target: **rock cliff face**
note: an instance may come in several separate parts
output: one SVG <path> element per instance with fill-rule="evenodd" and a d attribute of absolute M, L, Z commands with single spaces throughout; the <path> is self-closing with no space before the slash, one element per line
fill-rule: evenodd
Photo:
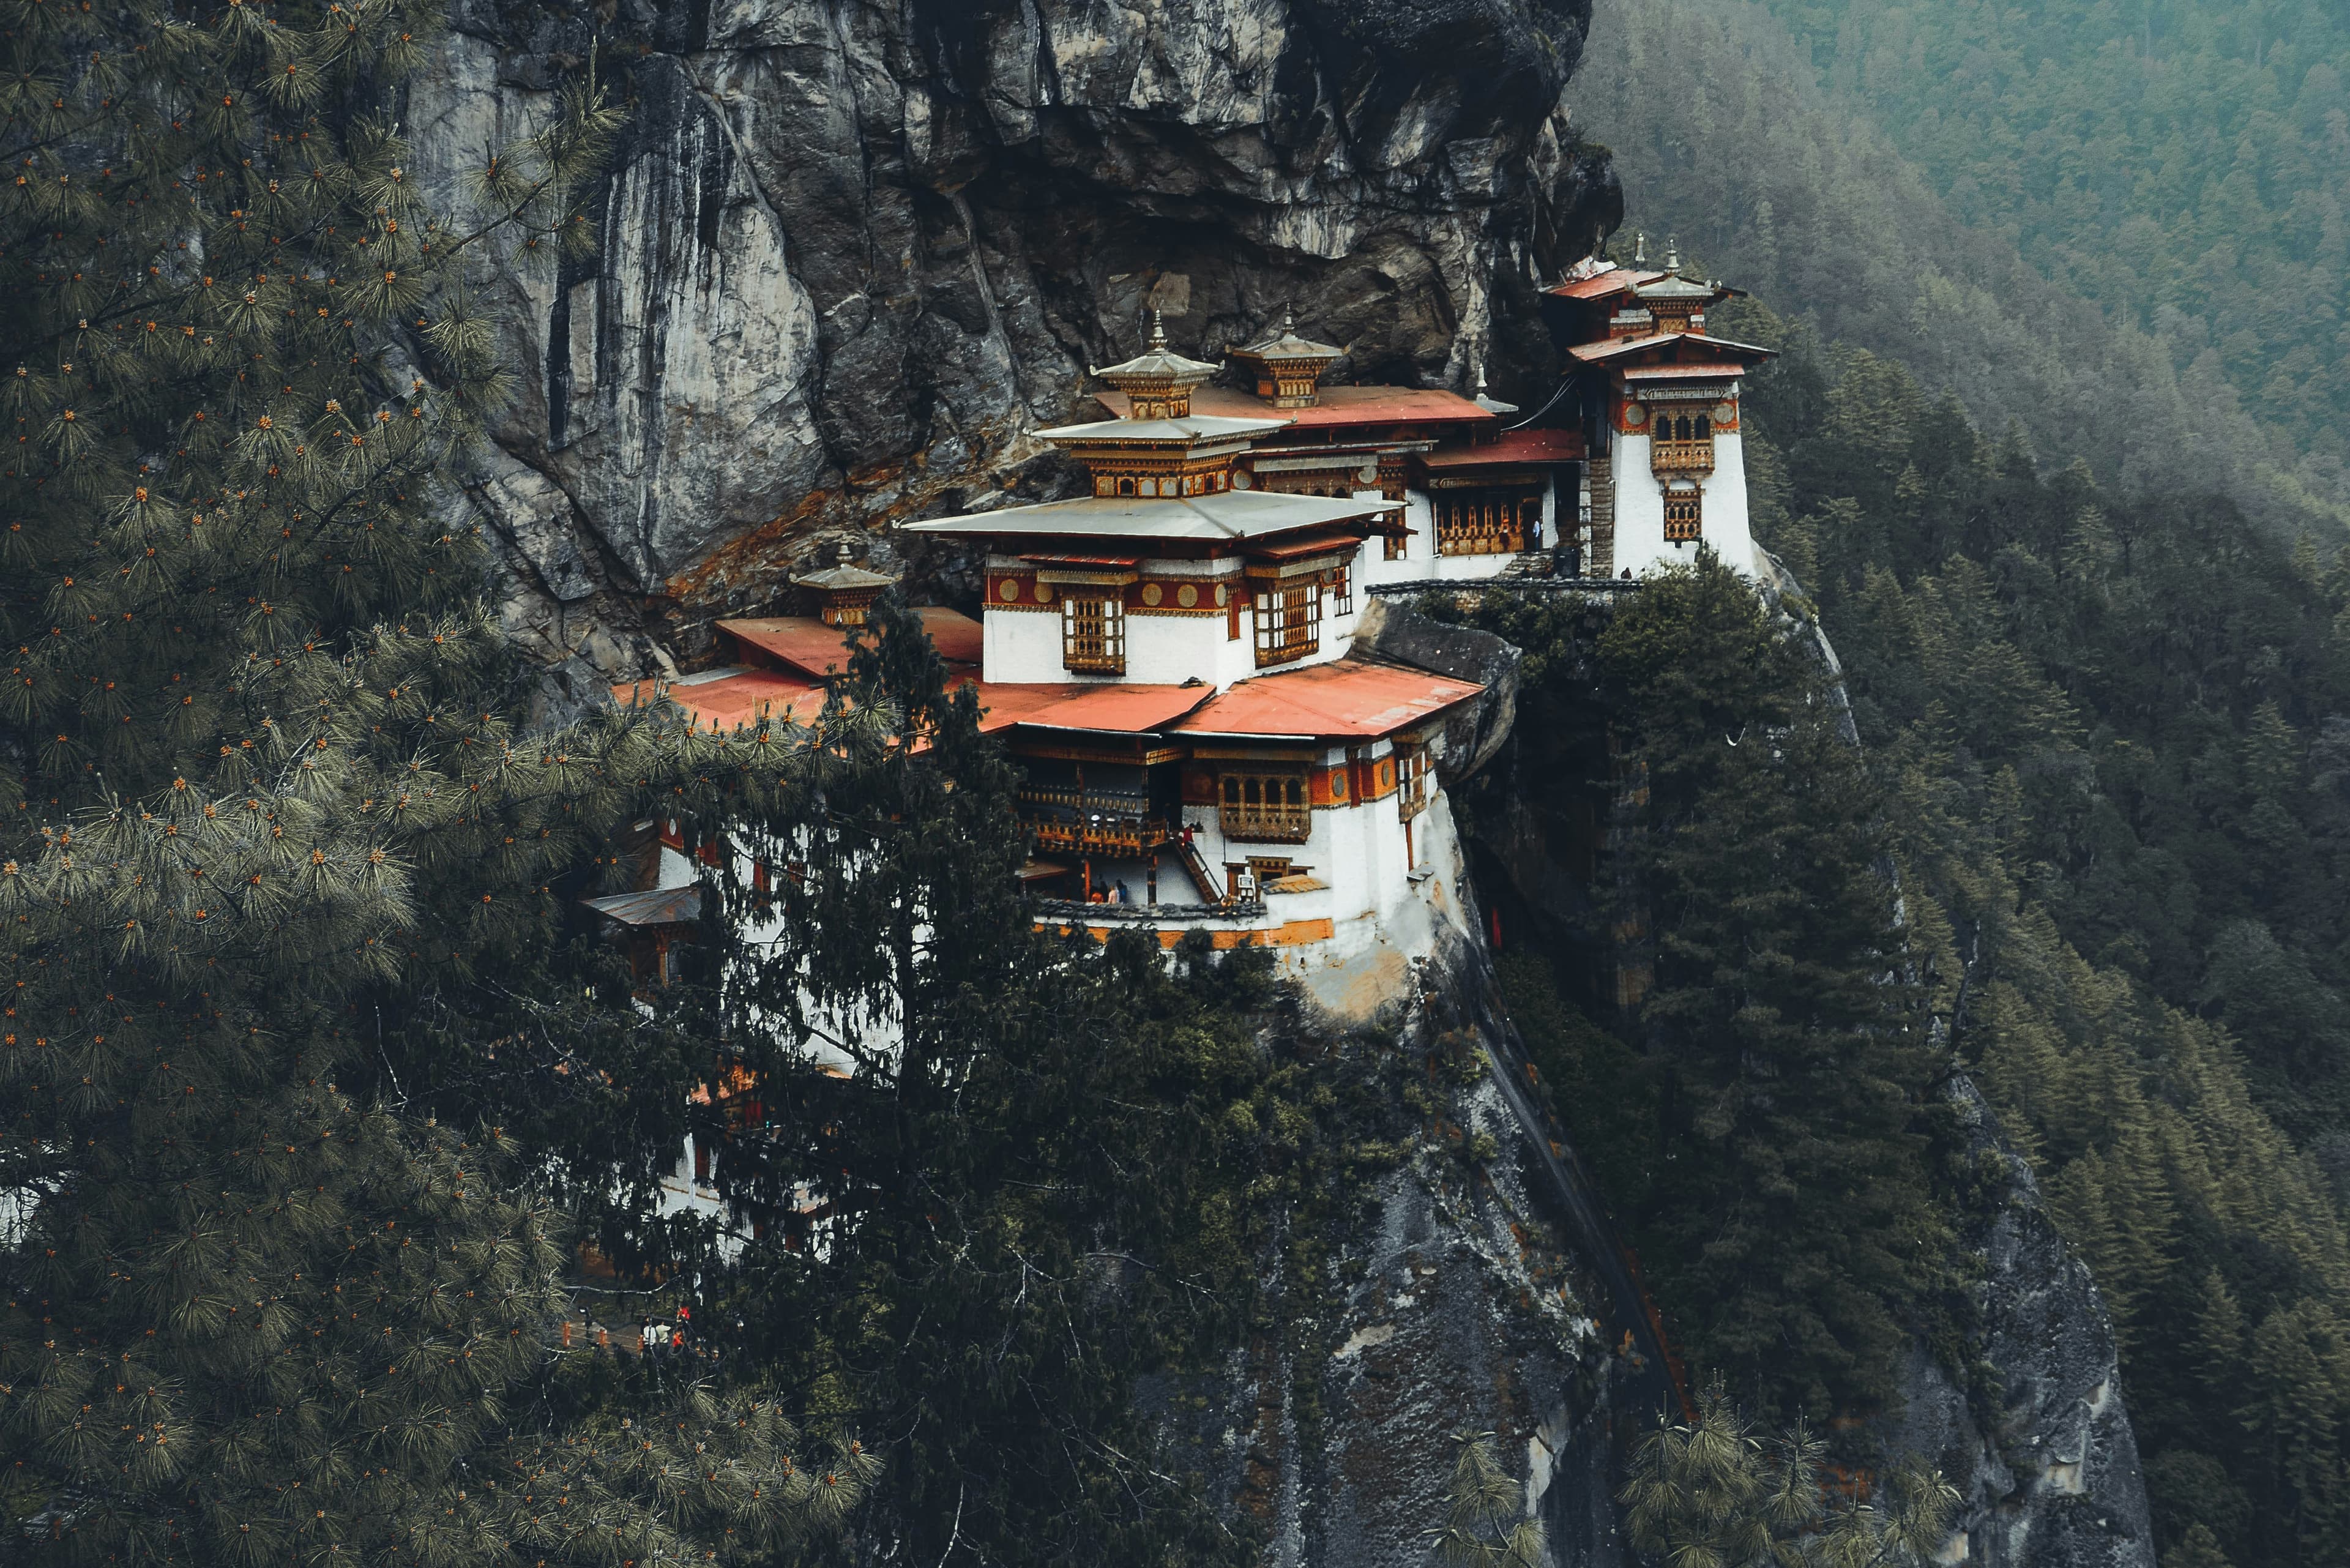
<path fill-rule="evenodd" d="M 1976 1165 L 1999 1173 L 2002 1193 L 1966 1240 L 1981 1266 L 1975 1303 L 1980 1323 L 1972 1376 L 1961 1381 L 1921 1346 L 1913 1347 L 1904 1381 L 1904 1409 L 1886 1435 L 1895 1448 L 1932 1456 L 1967 1499 L 1957 1524 L 1967 1543 L 1967 1560 L 1997 1568 L 2154 1568 L 2154 1538 L 2135 1438 L 2126 1411 L 2111 1322 L 2087 1270 L 2056 1232 L 2027 1164 L 2003 1141 L 1992 1113 L 1971 1083 L 1961 1076 L 1950 1088 Z"/>
<path fill-rule="evenodd" d="M 511 360 L 525 388 L 468 495 L 505 548 L 507 619 L 534 654 L 588 685 L 702 652 L 708 618 L 770 607 L 793 564 L 847 535 L 886 559 L 894 521 L 1051 494 L 1066 471 L 1028 432 L 1084 412 L 1083 370 L 1132 352 L 1155 306 L 1179 346 L 1201 354 L 1265 327 L 1293 301 L 1302 325 L 1350 350 L 1336 377 L 1467 387 L 1481 365 L 1502 391 L 1533 390 L 1554 362 L 1533 292 L 1615 223 L 1621 203 L 1604 156 L 1577 145 L 1561 97 L 1586 30 L 1590 0 L 702 0 L 459 1 L 436 68 L 418 77 L 405 119 L 420 167 L 454 192 L 461 169 L 547 109 L 554 88 L 593 67 L 634 110 L 597 214 L 602 250 L 585 264 L 544 256 L 483 280 L 513 315 Z M 969 591 L 968 564 L 945 554 L 909 563 L 940 597 Z"/>
<path fill-rule="evenodd" d="M 1457 943 L 1419 966 L 1376 1027 L 1359 1031 L 1336 1049 L 1402 1054 L 1433 1108 L 1408 1144 L 1408 1157 L 1354 1193 L 1353 1220 L 1329 1235 L 1316 1280 L 1268 1279 L 1293 1333 L 1240 1354 L 1209 1401 L 1201 1446 L 1222 1456 L 1211 1472 L 1222 1494 L 1263 1530 L 1265 1568 L 1420 1568 L 1430 1560 L 1428 1533 L 1444 1521 L 1455 1431 L 1487 1432 L 1523 1490 L 1558 1568 L 1618 1568 L 1628 1562 L 1613 1497 L 1617 1448 L 1669 1398 L 1662 1360 L 1627 1273 L 1606 1240 L 1596 1202 L 1558 1155 L 1557 1132 L 1517 1087 L 1526 1071 L 1482 945 Z"/>

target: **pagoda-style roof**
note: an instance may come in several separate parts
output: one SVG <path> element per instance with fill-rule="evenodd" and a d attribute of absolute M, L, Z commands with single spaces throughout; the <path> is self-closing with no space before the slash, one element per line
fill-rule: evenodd
<path fill-rule="evenodd" d="M 1189 379 L 1194 384 L 1213 375 L 1217 368 L 1213 364 L 1189 358 L 1169 348 L 1160 314 L 1154 309 L 1152 331 L 1143 354 L 1107 368 L 1093 368 L 1091 374 L 1118 387 L 1135 379 Z"/>
<path fill-rule="evenodd" d="M 1279 360 L 1334 362 L 1345 355 L 1346 350 L 1336 346 L 1303 338 L 1295 330 L 1294 315 L 1285 309 L 1282 329 L 1253 343 L 1226 348 L 1228 356 L 1263 361 Z"/>
<path fill-rule="evenodd" d="M 1062 445 L 1133 444 L 1196 446 L 1229 441 L 1242 441 L 1275 431 L 1291 422 L 1287 418 L 1268 416 L 1260 411 L 1252 418 L 1194 414 L 1179 418 L 1157 419 L 1117 418 L 1038 431 L 1039 438 Z M 1128 405 L 1123 394 L 1102 394 L 1101 401 L 1117 395 L 1122 407 Z M 1194 393 L 1193 400 L 1196 404 L 1205 394 Z"/>
<path fill-rule="evenodd" d="M 1356 500 L 1235 490 L 1182 497 L 1092 496 L 905 524 L 905 532 L 972 536 L 995 535 L 1067 538 L 1144 538 L 1217 544 L 1254 539 L 1304 528 L 1370 519 L 1394 506 L 1383 498 Z"/>
<path fill-rule="evenodd" d="M 1227 738 L 1248 740 L 1371 740 L 1419 725 L 1481 694 L 1482 686 L 1416 670 L 1349 659 L 1240 680 L 1169 728 L 1170 733 L 1195 739 Z"/>
<path fill-rule="evenodd" d="M 878 591 L 893 584 L 897 578 L 852 564 L 850 545 L 845 541 L 839 543 L 836 565 L 791 578 L 795 585 L 827 592 Z"/>
<path fill-rule="evenodd" d="M 1254 366 L 1258 397 L 1282 409 L 1311 407 L 1317 400 L 1319 378 L 1347 352 L 1336 346 L 1304 338 L 1295 333 L 1294 317 L 1285 309 L 1282 329 L 1256 342 L 1226 349 L 1228 357 Z"/>
<path fill-rule="evenodd" d="M 1636 286 L 1633 291 L 1635 297 L 1644 302 L 1672 302 L 1693 301 L 1709 303 L 1721 296 L 1718 286 L 1692 281 L 1682 276 L 1677 272 L 1669 272 L 1654 281 Z"/>
<path fill-rule="evenodd" d="M 1160 314 L 1153 309 L 1151 332 L 1143 354 L 1111 367 L 1093 369 L 1092 374 L 1125 392 L 1135 401 L 1139 412 L 1147 420 L 1179 419 L 1188 414 L 1191 390 L 1212 376 L 1218 367 L 1177 354 L 1169 348 Z"/>

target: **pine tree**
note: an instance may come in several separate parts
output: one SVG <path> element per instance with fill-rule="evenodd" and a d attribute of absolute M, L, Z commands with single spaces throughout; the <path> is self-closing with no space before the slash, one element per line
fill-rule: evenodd
<path fill-rule="evenodd" d="M 506 379 L 455 268 L 588 234 L 576 202 L 617 122 L 583 79 L 541 134 L 488 157 L 474 183 L 494 221 L 461 232 L 435 214 L 387 113 L 437 17 L 405 0 L 233 4 L 206 15 L 137 0 L 123 5 L 13 5 L 1 36 L 13 184 L 0 187 L 0 388 L 18 441 L 0 467 L 0 631 L 12 653 L 0 729 L 0 934 L 10 989 L 0 1034 L 0 1447 L 11 1454 L 9 1551 L 36 1542 L 67 1561 L 575 1563 L 759 1554 L 842 1515 L 872 1469 L 861 1452 L 795 1467 L 777 1409 L 650 1390 L 632 1418 L 607 1413 L 583 1367 L 558 1356 L 560 1219 L 518 1190 L 506 1137 L 411 1124 L 338 1086 L 386 1048 L 377 1000 L 459 986 L 547 935 L 556 872 L 588 851 L 619 801 L 691 750 L 624 724 L 545 744 L 519 735 L 520 691 L 481 604 L 479 542 L 439 520 L 438 472 L 504 394 Z"/>
<path fill-rule="evenodd" d="M 1268 953 L 1217 955 L 1201 939 L 1170 953 L 1139 932 L 1106 944 L 1039 927 L 1016 877 L 1027 851 L 1013 762 L 981 725 L 973 692 L 951 691 L 920 621 L 894 593 L 880 598 L 811 732 L 755 731 L 700 756 L 665 804 L 697 842 L 705 914 L 680 977 L 657 998 L 670 1036 L 699 1046 L 614 1063 L 607 1096 L 687 1108 L 691 1090 L 723 1081 L 743 1086 L 695 1128 L 715 1152 L 711 1178 L 733 1213 L 728 1235 L 681 1233 L 596 1187 L 619 1175 L 595 1115 L 535 1126 L 625 1260 L 698 1281 L 702 1319 L 729 1357 L 862 1431 L 891 1431 L 876 1514 L 908 1555 L 1094 1564 L 1250 1561 L 1247 1525 L 1218 1514 L 1197 1475 L 1208 1459 L 1170 1451 L 1137 1404 L 1143 1379 L 1220 1372 L 1245 1333 L 1299 1334 L 1347 1189 L 1336 1122 L 1393 1140 L 1409 1126 L 1389 1056 L 1301 1059 L 1272 1018 Z M 1259 1283 L 1268 1268 L 1296 1283 L 1285 1307 Z M 800 759 L 790 766 L 746 762 L 769 749 Z"/>
<path fill-rule="evenodd" d="M 2233 1568 L 2216 1537 L 2208 1526 L 2199 1522 L 2190 1526 L 2178 1543 L 2161 1556 L 2161 1568 Z"/>
<path fill-rule="evenodd" d="M 1794 643 L 1736 574 L 1709 555 L 1694 568 L 1653 576 L 1599 639 L 1599 659 L 1630 718 L 1629 759 L 1648 769 L 1649 830 L 1630 873 L 1657 934 L 1656 985 L 1639 1012 L 1647 1042 L 1667 1068 L 1664 1141 L 1670 1151 L 1638 1229 L 1645 1268 L 1674 1311 L 1678 1334 L 1704 1363 L 1759 1381 L 1781 1407 L 1821 1417 L 1887 1398 L 1906 1314 L 1938 1286 L 1949 1238 L 1927 1177 L 1928 1089 L 1939 1067 L 1896 921 L 1879 792 Z"/>

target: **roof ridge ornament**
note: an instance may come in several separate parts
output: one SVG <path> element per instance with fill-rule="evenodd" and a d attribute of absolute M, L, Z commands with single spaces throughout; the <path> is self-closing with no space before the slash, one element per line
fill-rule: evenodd
<path fill-rule="evenodd" d="M 1645 232 L 1636 230 L 1636 243 L 1632 264 L 1635 268 L 1645 267 L 1647 264 L 1646 243 Z"/>
<path fill-rule="evenodd" d="M 1130 404 L 1128 417 L 1138 420 L 1188 419 L 1191 390 L 1215 374 L 1216 365 L 1186 358 L 1169 348 L 1160 307 L 1152 306 L 1149 334 L 1142 353 L 1117 365 L 1092 368 L 1091 373 L 1128 396 Z"/>
<path fill-rule="evenodd" d="M 1318 400 L 1318 380 L 1347 351 L 1340 347 L 1303 338 L 1296 332 L 1294 306 L 1285 303 L 1280 331 L 1255 341 L 1225 348 L 1227 356 L 1248 366 L 1255 378 L 1255 396 L 1278 409 L 1313 407 Z"/>

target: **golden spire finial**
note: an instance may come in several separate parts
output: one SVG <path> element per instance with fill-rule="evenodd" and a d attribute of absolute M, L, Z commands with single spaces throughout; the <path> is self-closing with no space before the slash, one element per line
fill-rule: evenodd
<path fill-rule="evenodd" d="M 1168 345 L 1164 330 L 1162 310 L 1155 306 L 1152 310 L 1152 325 L 1148 347 L 1154 349 L 1162 349 Z"/>

